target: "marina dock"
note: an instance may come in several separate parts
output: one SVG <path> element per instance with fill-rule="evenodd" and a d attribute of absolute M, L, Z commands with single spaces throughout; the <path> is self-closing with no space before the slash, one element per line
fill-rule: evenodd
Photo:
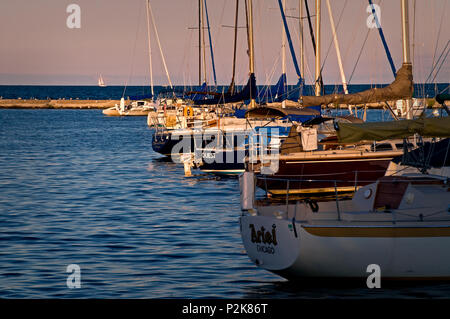
<path fill-rule="evenodd" d="M 112 107 L 120 102 L 119 100 L 88 100 L 66 99 L 48 100 L 26 99 L 0 99 L 0 108 L 9 109 L 104 109 Z"/>
<path fill-rule="evenodd" d="M 120 103 L 120 100 L 105 100 L 85 99 L 81 100 L 77 99 L 52 99 L 48 100 L 30 99 L 0 99 L 0 109 L 73 109 L 106 109 L 114 106 Z M 440 108 L 443 106 L 434 99 L 427 99 L 426 108 Z M 368 103 L 366 106 L 373 109 L 381 109 L 385 108 L 385 103 Z M 338 106 L 341 109 L 347 109 L 348 105 L 343 104 Z M 336 108 L 335 104 L 331 104 L 327 108 Z M 393 102 L 389 104 L 393 105 Z"/>

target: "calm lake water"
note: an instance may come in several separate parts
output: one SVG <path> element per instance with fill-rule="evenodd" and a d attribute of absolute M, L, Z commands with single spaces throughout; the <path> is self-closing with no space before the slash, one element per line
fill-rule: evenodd
<path fill-rule="evenodd" d="M 348 287 L 291 283 L 257 267 L 248 259 L 240 238 L 238 217 L 240 213 L 238 180 L 234 179 L 217 180 L 207 177 L 184 178 L 182 166 L 164 160 L 151 149 L 151 131 L 146 127 L 146 117 L 104 117 L 100 110 L 0 110 L 0 298 L 304 298 L 390 298 L 450 297 L 450 284 L 413 285 L 370 290 L 364 284 Z M 70 263 L 81 267 L 81 289 L 69 289 L 65 283 L 69 275 L 65 270 Z"/>

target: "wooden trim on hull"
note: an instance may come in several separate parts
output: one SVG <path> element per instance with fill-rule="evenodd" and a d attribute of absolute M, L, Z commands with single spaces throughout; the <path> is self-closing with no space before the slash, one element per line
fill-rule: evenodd
<path fill-rule="evenodd" d="M 329 187 L 325 188 L 319 188 L 297 189 L 291 189 L 289 190 L 289 194 L 316 194 L 335 193 L 336 189 L 333 187 Z M 351 193 L 355 191 L 361 187 L 362 186 L 357 186 L 355 189 L 355 186 L 350 186 L 348 187 L 337 187 L 337 192 L 340 193 Z M 286 189 L 270 189 L 270 187 L 269 186 L 268 191 L 268 192 L 275 195 L 286 195 L 287 191 Z"/>
<path fill-rule="evenodd" d="M 301 225 L 311 235 L 323 237 L 360 237 L 383 238 L 398 238 L 421 237 L 450 237 L 450 226 L 442 226 L 416 227 L 412 226 L 410 227 L 388 226 L 309 226 Z"/>

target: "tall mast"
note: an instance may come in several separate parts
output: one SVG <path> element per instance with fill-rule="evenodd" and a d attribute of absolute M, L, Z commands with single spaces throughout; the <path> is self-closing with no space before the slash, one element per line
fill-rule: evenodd
<path fill-rule="evenodd" d="M 409 28 L 409 18 L 408 1 L 406 0 L 401 0 L 402 28 L 402 37 L 403 59 L 403 63 L 411 63 L 410 54 L 410 49 Z"/>
<path fill-rule="evenodd" d="M 212 68 L 213 74 L 214 84 L 217 88 L 217 81 L 215 68 L 214 53 L 214 49 L 212 41 L 210 27 L 209 20 L 209 16 L 207 6 L 207 2 L 208 1 L 204 0 L 205 13 L 206 17 L 207 26 L 209 42 L 211 59 Z"/>
<path fill-rule="evenodd" d="M 150 36 L 151 38 L 150 31 L 150 20 L 149 5 L 149 1 L 151 0 L 147 0 L 146 3 L 146 9 L 147 25 L 148 45 L 149 58 L 150 78 L 150 83 L 152 98 L 154 94 L 153 82 L 152 63 L 151 41 Z"/>
<path fill-rule="evenodd" d="M 328 9 L 331 27 L 332 29 L 333 39 L 336 51 L 341 78 L 342 83 L 345 94 L 348 94 L 347 84 L 342 62 L 340 50 L 335 26 L 331 8 L 330 1 L 326 0 L 327 5 Z"/>
<path fill-rule="evenodd" d="M 201 73 L 202 69 L 201 65 L 202 61 L 201 54 L 202 53 L 201 48 L 201 34 L 202 36 L 201 29 L 201 6 L 202 0 L 198 0 L 198 57 L 199 61 L 198 62 L 199 68 L 199 72 L 198 76 L 199 86 L 201 86 L 202 85 L 201 80 Z"/>
<path fill-rule="evenodd" d="M 237 41 L 238 22 L 239 4 L 239 0 L 236 0 L 236 9 L 235 18 L 234 37 L 234 45 L 233 58 L 232 75 L 232 79 L 229 91 L 230 91 L 231 94 L 234 94 L 235 88 L 235 73 L 236 61 Z"/>
<path fill-rule="evenodd" d="M 320 83 L 321 73 L 321 50 L 320 46 L 321 40 L 321 32 L 320 28 L 321 24 L 321 0 L 317 0 L 315 1 L 316 13 L 316 19 L 315 23 L 316 31 L 316 43 L 315 66 L 315 95 L 320 97 L 321 93 L 321 87 Z"/>
<path fill-rule="evenodd" d="M 410 55 L 410 50 L 409 27 L 409 19 L 408 0 L 401 0 L 401 9 L 402 31 L 402 38 L 403 64 L 411 64 Z M 409 98 L 406 102 L 406 115 L 407 119 L 411 119 L 412 117 L 410 103 L 411 105 L 411 101 Z"/>
<path fill-rule="evenodd" d="M 250 78 L 255 75 L 254 74 L 254 56 L 253 25 L 252 4 L 252 0 L 248 0 L 248 28 L 249 56 L 249 66 Z M 256 92 L 251 92 L 252 100 L 251 98 L 250 104 L 250 108 L 252 108 L 256 107 L 256 105 L 255 96 Z"/>
<path fill-rule="evenodd" d="M 286 78 L 286 34 L 285 29 L 283 24 L 282 27 L 282 76 L 283 74 Z M 282 104 L 282 108 L 285 108 L 286 106 L 286 97 L 283 96 Z M 285 13 L 286 4 L 286 0 L 283 0 L 283 12 Z M 285 88 L 284 86 L 282 92 L 285 92 Z M 285 84 L 287 83 L 283 83 L 283 86 L 287 85 Z"/>
<path fill-rule="evenodd" d="M 203 62 L 203 67 L 204 79 L 204 83 L 207 83 L 206 68 L 206 51 L 205 53 L 206 47 L 205 43 L 204 26 L 204 12 L 203 1 L 201 1 L 201 22 L 202 40 L 202 44 Z"/>
<path fill-rule="evenodd" d="M 300 45 L 299 51 L 300 57 L 300 68 L 303 78 L 305 78 L 304 67 L 304 50 L 303 46 L 304 46 L 303 26 L 303 0 L 299 0 L 299 23 L 300 37 L 299 41 Z"/>

